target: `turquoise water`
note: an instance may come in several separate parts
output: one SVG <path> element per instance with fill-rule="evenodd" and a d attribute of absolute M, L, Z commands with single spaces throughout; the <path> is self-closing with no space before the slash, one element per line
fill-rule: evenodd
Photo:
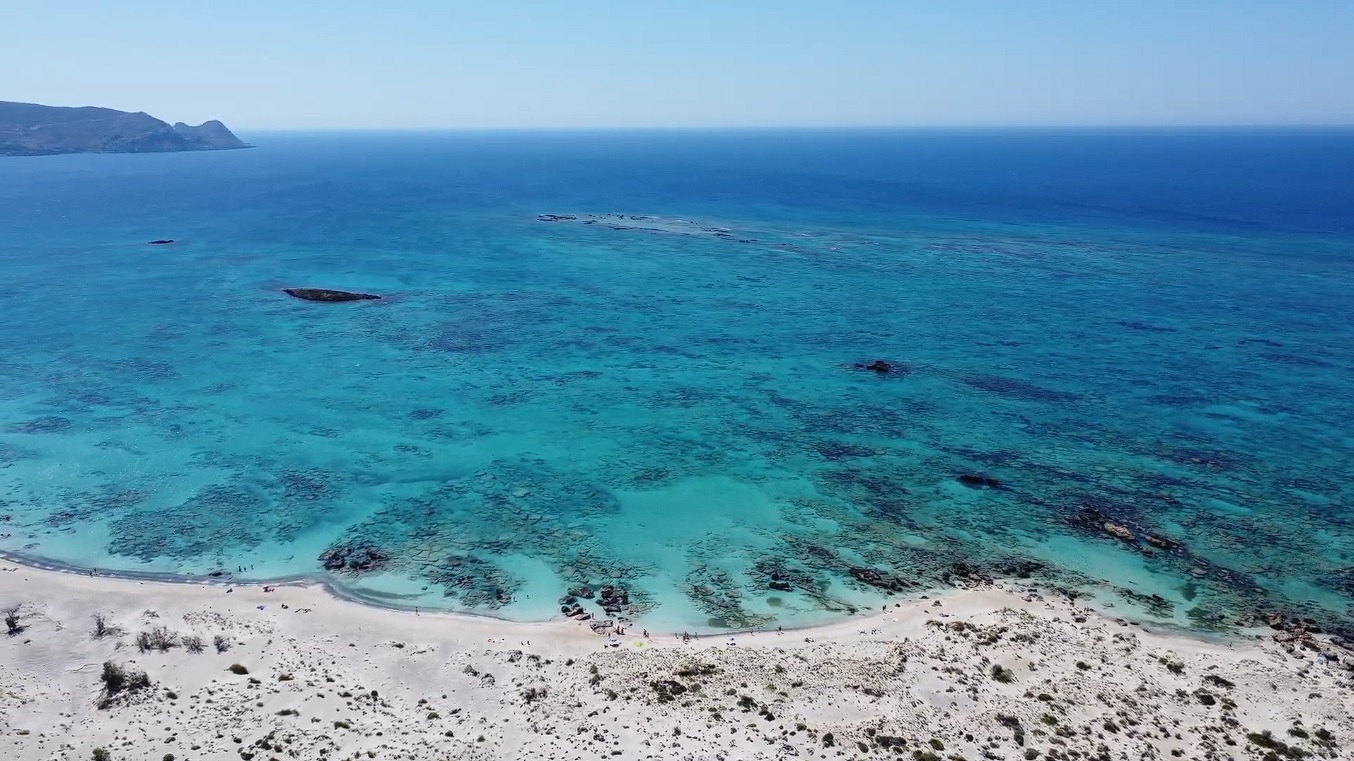
<path fill-rule="evenodd" d="M 317 576 L 370 601 L 546 620 L 570 585 L 621 584 L 630 590 L 629 614 L 654 627 L 705 629 L 819 621 L 881 600 L 882 590 L 851 575 L 871 567 L 917 591 L 979 574 L 1045 577 L 1141 615 L 1212 627 L 1259 608 L 1280 607 L 1341 625 L 1354 604 L 1354 133 L 1026 133 L 689 133 L 250 136 L 255 150 L 204 154 L 51 157 L 0 161 L 0 550 L 81 567 L 254 579 Z M 382 301 L 326 305 L 287 298 L 291 285 L 382 293 Z M 320 556 L 335 547 L 369 547 L 385 560 L 359 572 L 326 570 Z M 878 358 L 896 366 L 884 376 L 855 366 Z M 999 488 L 970 488 L 958 476 L 995 478 Z M 1132 530 L 1132 544 L 1109 534 L 1106 521 Z"/>

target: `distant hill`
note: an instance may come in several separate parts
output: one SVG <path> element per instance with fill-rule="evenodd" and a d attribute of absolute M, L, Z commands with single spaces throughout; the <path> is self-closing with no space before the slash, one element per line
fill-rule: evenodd
<path fill-rule="evenodd" d="M 198 126 L 177 123 L 172 126 L 143 112 L 133 113 L 98 107 L 59 107 L 0 101 L 0 156 L 24 156 L 78 153 L 142 153 L 232 149 L 249 147 L 220 122 L 213 120 Z"/>

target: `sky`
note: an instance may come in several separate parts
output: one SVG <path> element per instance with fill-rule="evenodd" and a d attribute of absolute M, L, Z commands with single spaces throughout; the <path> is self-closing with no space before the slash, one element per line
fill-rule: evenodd
<path fill-rule="evenodd" d="M 193 123 L 217 117 L 236 130 L 321 129 L 1162 125 L 1354 125 L 1354 0 L 725 0 L 611 1 L 460 0 L 151 2 L 143 0 L 0 0 L 0 100 L 115 107 Z"/>

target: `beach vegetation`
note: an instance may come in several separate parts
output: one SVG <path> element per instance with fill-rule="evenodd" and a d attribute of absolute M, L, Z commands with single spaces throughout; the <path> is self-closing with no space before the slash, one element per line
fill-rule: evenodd
<path fill-rule="evenodd" d="M 351 725 L 349 721 L 343 720 L 337 720 L 333 722 L 334 728 L 339 729 L 350 729 Z"/>
<path fill-rule="evenodd" d="M 688 678 L 700 676 L 710 676 L 718 673 L 718 668 L 711 664 L 698 662 L 685 666 L 674 672 L 676 676 Z M 777 666 L 777 673 L 783 673 L 783 667 Z"/>
<path fill-rule="evenodd" d="M 827 732 L 822 737 L 822 743 L 824 747 L 835 747 L 835 735 L 831 732 Z"/>
<path fill-rule="evenodd" d="M 522 691 L 521 696 L 525 703 L 529 704 L 545 698 L 548 693 L 546 688 L 542 687 L 532 687 Z"/>
<path fill-rule="evenodd" d="M 25 627 L 21 625 L 19 616 L 20 606 L 13 606 L 8 608 L 4 609 L 4 619 L 7 629 L 8 636 L 15 636 L 23 632 Z"/>
<path fill-rule="evenodd" d="M 1006 668 L 999 664 L 993 664 L 990 671 L 992 679 L 1000 683 L 1009 683 L 1015 681 L 1015 673 L 1010 669 Z"/>
<path fill-rule="evenodd" d="M 103 613 L 97 613 L 93 615 L 94 626 L 92 634 L 94 638 L 101 639 L 113 636 L 119 636 L 124 632 L 121 628 L 109 622 L 108 617 Z"/>
<path fill-rule="evenodd" d="M 932 748 L 938 751 L 943 751 L 945 748 L 944 743 L 938 738 L 931 738 L 929 742 Z"/>
<path fill-rule="evenodd" d="M 230 665 L 227 670 L 236 675 L 245 675 L 249 673 L 247 668 L 239 663 Z"/>
<path fill-rule="evenodd" d="M 215 649 L 218 654 L 226 652 L 230 648 L 231 644 L 230 640 L 223 635 L 218 634 L 214 637 L 213 642 Z"/>
<path fill-rule="evenodd" d="M 165 652 L 178 645 L 178 636 L 168 631 L 166 627 L 158 626 L 148 632 L 144 631 L 138 633 L 136 641 L 139 651 L 143 653 L 153 650 Z"/>
<path fill-rule="evenodd" d="M 1233 688 L 1235 684 L 1225 678 L 1215 674 L 1208 674 L 1203 677 L 1204 682 L 1211 685 L 1222 688 Z"/>
<path fill-rule="evenodd" d="M 111 761 L 111 755 L 108 750 L 102 747 L 93 749 L 92 756 L 93 761 Z"/>
<path fill-rule="evenodd" d="M 182 642 L 187 652 L 195 654 L 201 654 L 204 650 L 204 644 L 202 638 L 197 635 L 189 635 L 182 638 Z"/>
<path fill-rule="evenodd" d="M 110 707 L 119 696 L 125 693 L 131 693 L 150 687 L 151 681 L 145 671 L 133 671 L 107 660 L 103 665 L 100 678 L 104 686 L 103 694 L 98 703 L 100 710 Z"/>

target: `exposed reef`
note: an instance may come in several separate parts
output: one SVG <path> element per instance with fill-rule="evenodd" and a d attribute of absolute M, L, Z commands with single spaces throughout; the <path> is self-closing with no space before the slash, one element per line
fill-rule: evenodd
<path fill-rule="evenodd" d="M 288 288 L 282 290 L 287 294 L 295 298 L 309 301 L 328 302 L 345 302 L 367 300 L 378 300 L 382 298 L 378 295 L 329 289 L 307 288 Z"/>

